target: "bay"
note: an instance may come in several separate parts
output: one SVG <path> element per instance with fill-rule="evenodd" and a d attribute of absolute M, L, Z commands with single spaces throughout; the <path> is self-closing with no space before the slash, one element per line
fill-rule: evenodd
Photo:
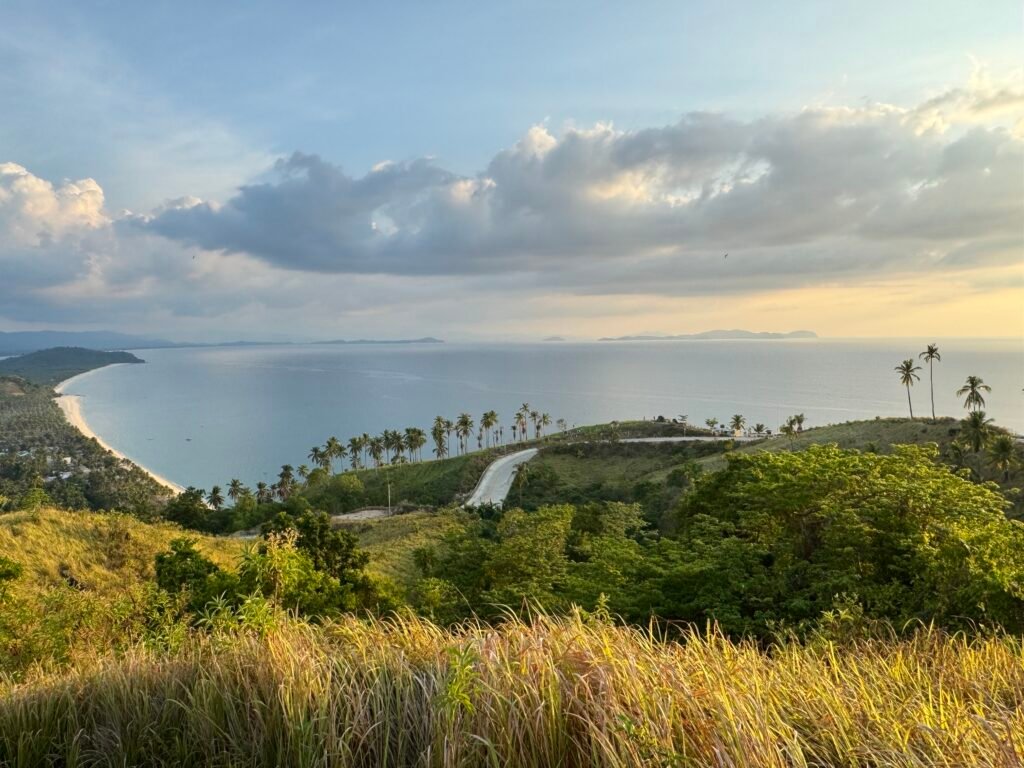
<path fill-rule="evenodd" d="M 1024 432 L 1024 342 L 1018 339 L 858 340 L 819 339 L 784 341 L 680 341 L 506 344 L 302 345 L 160 349 L 137 351 L 147 364 L 113 366 L 71 381 L 64 392 L 82 396 L 82 412 L 90 427 L 114 448 L 175 483 L 208 488 L 236 477 L 249 484 L 273 481 L 281 464 L 303 464 L 311 447 L 334 435 L 345 441 L 352 435 L 417 426 L 427 431 L 436 414 L 453 419 L 464 410 L 478 420 L 483 410 L 496 409 L 508 436 L 512 413 L 524 402 L 572 425 L 685 414 L 698 425 L 711 416 L 726 422 L 735 412 L 775 430 L 791 413 L 804 413 L 807 426 L 907 414 L 906 393 L 893 369 L 903 358 L 916 358 L 927 342 L 938 341 L 943 360 L 935 365 L 935 406 L 940 415 L 962 416 L 963 407 L 954 393 L 969 373 L 981 376 L 994 390 L 986 396 L 988 413 L 1000 424 Z M 912 392 L 916 416 L 929 416 L 928 371 L 925 365 Z"/>

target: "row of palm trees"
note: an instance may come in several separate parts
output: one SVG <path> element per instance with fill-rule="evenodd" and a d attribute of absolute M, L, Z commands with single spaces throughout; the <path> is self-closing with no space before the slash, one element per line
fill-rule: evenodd
<path fill-rule="evenodd" d="M 970 411 L 981 411 L 985 405 L 985 400 L 983 394 L 991 392 L 991 387 L 985 384 L 979 376 L 969 375 L 966 379 L 965 384 L 956 391 L 956 396 L 965 398 L 964 407 Z M 920 380 L 918 373 L 922 368 L 916 364 L 914 358 L 908 358 L 900 363 L 895 369 L 902 385 L 906 387 L 910 417 L 914 419 L 911 389 L 915 382 Z M 929 374 L 932 420 L 936 418 L 934 402 L 934 362 L 942 360 L 937 344 L 928 344 L 926 350 L 920 353 L 918 358 L 927 363 L 929 368 Z"/>
<path fill-rule="evenodd" d="M 427 433 L 420 428 L 411 427 L 403 430 L 387 430 L 376 436 L 365 434 L 352 437 L 345 443 L 332 435 L 322 446 L 312 446 L 307 456 L 309 462 L 296 468 L 289 464 L 283 465 L 275 483 L 258 482 L 254 491 L 237 479 L 232 479 L 227 488 L 227 497 L 236 502 L 250 496 L 260 503 L 267 503 L 275 499 L 285 500 L 293 493 L 298 482 L 297 477 L 305 481 L 316 471 L 329 475 L 335 474 L 339 463 L 347 459 L 351 470 L 424 460 L 422 450 L 428 443 Z M 474 437 L 477 450 L 506 444 L 504 428 L 496 411 L 488 409 L 480 418 L 478 426 L 471 414 L 463 412 L 454 420 L 439 416 L 435 418 L 429 434 L 434 444 L 433 453 L 438 460 L 451 455 L 451 436 L 456 435 L 458 454 L 469 453 Z M 534 439 L 540 439 L 552 422 L 550 414 L 535 410 L 526 402 L 515 412 L 510 429 L 513 443 L 529 439 L 531 427 Z M 214 486 L 206 496 L 207 502 L 214 509 L 220 509 L 226 501 L 221 486 Z M 557 429 L 564 432 L 568 425 L 564 419 L 557 419 Z"/>

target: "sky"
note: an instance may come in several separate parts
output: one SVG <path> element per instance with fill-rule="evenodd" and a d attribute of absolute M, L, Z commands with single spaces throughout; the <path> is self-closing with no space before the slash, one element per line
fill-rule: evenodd
<path fill-rule="evenodd" d="M 78 2 L 3 0 L 0 4 L 0 330 L 111 329 L 192 341 L 436 336 L 453 340 L 519 340 L 694 332 L 716 328 L 815 331 L 824 336 L 1024 336 L 1024 30 L 1020 2 L 793 2 L 469 3 Z"/>

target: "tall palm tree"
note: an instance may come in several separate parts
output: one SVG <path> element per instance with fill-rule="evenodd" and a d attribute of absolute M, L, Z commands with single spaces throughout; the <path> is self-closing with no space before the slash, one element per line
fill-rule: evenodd
<path fill-rule="evenodd" d="M 1013 438 L 1005 434 L 1001 434 L 991 441 L 988 450 L 990 463 L 997 470 L 1002 472 L 1002 479 L 1004 483 L 1009 481 L 1010 473 L 1017 463 L 1016 449 Z"/>
<path fill-rule="evenodd" d="M 718 419 L 713 417 L 705 420 L 705 423 L 709 429 L 713 432 L 718 424 Z"/>
<path fill-rule="evenodd" d="M 922 369 L 914 364 L 913 358 L 905 360 L 894 369 L 900 376 L 901 383 L 906 387 L 911 421 L 914 418 L 913 413 L 910 389 L 915 380 L 921 379 L 916 373 Z"/>
<path fill-rule="evenodd" d="M 272 499 L 273 495 L 266 482 L 261 481 L 256 484 L 256 498 L 258 503 L 269 503 Z"/>
<path fill-rule="evenodd" d="M 434 452 L 436 459 L 441 459 L 445 456 L 446 450 L 446 434 L 443 419 L 438 418 L 440 422 L 435 421 L 431 431 L 431 436 L 435 445 Z"/>
<path fill-rule="evenodd" d="M 793 415 L 793 422 L 796 428 L 796 432 L 802 433 L 805 420 L 806 416 L 802 413 Z"/>
<path fill-rule="evenodd" d="M 310 449 L 308 456 L 309 461 L 315 465 L 319 466 L 323 466 L 326 458 L 324 450 L 317 446 Z"/>
<path fill-rule="evenodd" d="M 207 496 L 207 501 L 211 508 L 218 511 L 222 506 L 224 502 L 224 497 L 222 493 L 220 485 L 214 485 Z"/>
<path fill-rule="evenodd" d="M 551 423 L 551 419 L 549 414 L 545 412 L 540 414 L 538 423 L 540 428 L 541 434 Z"/>
<path fill-rule="evenodd" d="M 493 410 L 489 410 L 482 415 L 480 422 L 480 426 L 484 433 L 486 446 L 490 448 L 490 438 L 491 432 L 498 422 L 498 414 Z"/>
<path fill-rule="evenodd" d="M 233 502 L 237 501 L 240 496 L 242 496 L 246 489 L 240 480 L 236 479 L 232 479 L 229 483 L 228 490 L 228 496 Z"/>
<path fill-rule="evenodd" d="M 363 447 L 362 438 L 357 436 L 349 439 L 348 444 L 348 454 L 351 467 L 354 470 L 358 469 L 360 465 L 360 458 Z"/>
<path fill-rule="evenodd" d="M 762 423 L 756 423 L 753 428 L 756 435 L 760 436 L 764 433 L 765 429 L 765 425 Z"/>
<path fill-rule="evenodd" d="M 969 410 L 979 411 L 985 407 L 985 401 L 982 392 L 991 392 L 991 387 L 985 384 L 981 378 L 970 374 L 966 379 L 965 384 L 956 392 L 957 396 L 965 396 L 964 407 Z"/>
<path fill-rule="evenodd" d="M 345 446 L 337 437 L 332 436 L 328 438 L 324 447 L 324 451 L 328 459 L 328 468 L 333 471 L 332 461 L 344 458 L 347 454 L 347 450 Z"/>
<path fill-rule="evenodd" d="M 678 418 L 683 428 L 683 435 L 685 438 L 688 424 L 688 415 L 684 414 L 680 414 Z"/>
<path fill-rule="evenodd" d="M 420 461 L 422 460 L 421 449 L 426 442 L 426 436 L 422 429 L 413 427 L 405 429 L 405 442 L 410 454 L 410 458 L 415 454 Z"/>
<path fill-rule="evenodd" d="M 988 441 L 990 434 L 990 426 L 994 420 L 987 418 L 984 411 L 974 410 L 961 422 L 961 434 L 975 453 L 979 453 Z"/>
<path fill-rule="evenodd" d="M 309 466 L 305 464 L 301 464 L 297 469 L 297 473 L 304 481 L 308 479 L 310 475 L 311 471 Z"/>
<path fill-rule="evenodd" d="M 374 462 L 375 468 L 380 468 L 385 451 L 385 447 L 383 438 L 379 436 L 374 436 L 369 439 L 367 449 L 370 456 Z"/>
<path fill-rule="evenodd" d="M 446 435 L 446 455 L 450 455 L 450 439 L 451 435 L 455 428 L 455 424 L 449 419 L 444 419 L 444 427 Z"/>
<path fill-rule="evenodd" d="M 930 389 L 932 420 L 934 422 L 936 418 L 934 400 L 934 380 L 933 361 L 941 361 L 941 356 L 937 344 L 928 344 L 925 351 L 919 354 L 919 358 L 927 362 L 929 367 Z"/>
<path fill-rule="evenodd" d="M 460 450 L 464 453 L 469 451 L 468 437 L 472 432 L 474 425 L 471 415 L 467 413 L 461 413 L 457 418 L 455 425 L 455 431 L 459 439 L 460 445 Z"/>
<path fill-rule="evenodd" d="M 730 421 L 730 425 L 734 432 L 742 432 L 746 424 L 746 418 L 740 414 L 735 414 Z"/>

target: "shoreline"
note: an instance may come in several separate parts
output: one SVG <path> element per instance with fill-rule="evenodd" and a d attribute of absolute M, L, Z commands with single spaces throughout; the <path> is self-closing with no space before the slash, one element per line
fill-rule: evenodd
<path fill-rule="evenodd" d="M 81 409 L 82 395 L 68 394 L 65 390 L 75 381 L 90 375 L 104 368 L 97 368 L 72 377 L 57 384 L 54 389 L 57 395 L 56 402 L 68 423 L 86 437 L 93 439 L 104 449 L 108 451 L 118 458 L 130 462 L 148 475 L 160 485 L 176 494 L 182 493 L 185 488 L 151 470 L 112 446 L 105 441 L 90 427 L 85 419 Z M 118 363 L 112 365 L 121 365 L 126 363 Z"/>

